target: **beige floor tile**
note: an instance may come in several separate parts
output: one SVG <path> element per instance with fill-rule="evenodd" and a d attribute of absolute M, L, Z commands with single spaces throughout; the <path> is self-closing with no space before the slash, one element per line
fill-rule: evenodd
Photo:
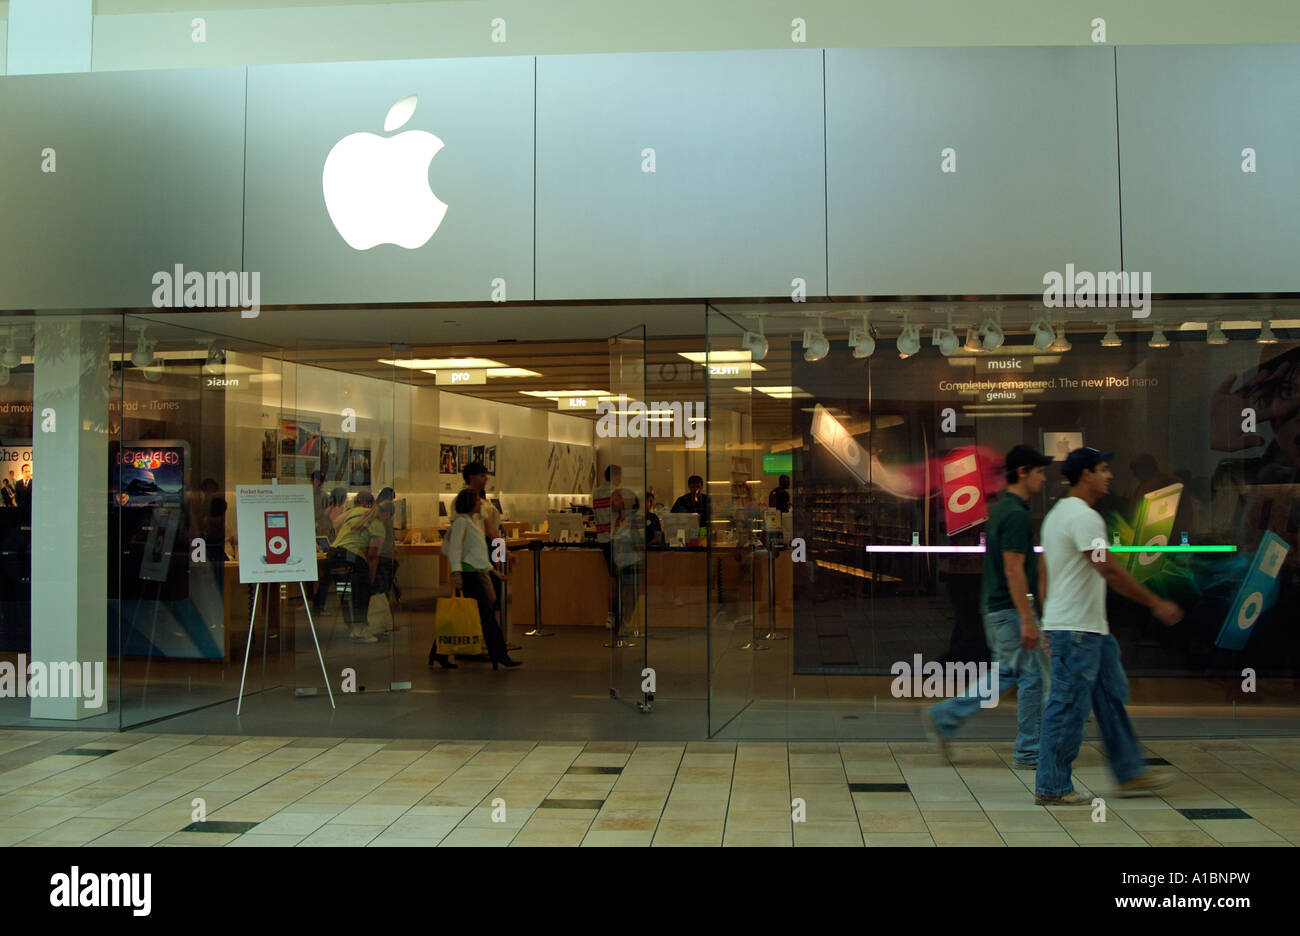
<path fill-rule="evenodd" d="M 857 822 L 821 822 L 793 823 L 793 841 L 795 846 L 814 845 L 861 846 L 863 839 L 862 831 Z"/>
<path fill-rule="evenodd" d="M 1254 819 L 1218 819 L 1216 820 L 1194 820 L 1195 825 L 1222 844 L 1247 844 L 1282 841 L 1283 837 Z"/>
<path fill-rule="evenodd" d="M 1062 825 L 1075 841 L 1082 845 L 1087 844 L 1123 844 L 1145 841 L 1140 834 L 1116 818 L 1108 818 L 1107 822 L 1075 821 L 1062 821 Z"/>
<path fill-rule="evenodd" d="M 655 793 L 622 792 L 615 790 L 606 797 L 603 808 L 623 810 L 628 809 L 649 809 L 662 810 L 668 798 L 667 792 L 661 794 Z"/>
<path fill-rule="evenodd" d="M 1032 810 L 993 811 L 988 809 L 985 814 L 1000 833 L 1012 832 L 1021 833 L 1060 833 L 1064 831 L 1059 821 L 1047 810 L 1040 807 Z"/>
<path fill-rule="evenodd" d="M 1252 809 L 1248 811 L 1252 817 L 1268 828 L 1281 833 L 1293 831 L 1300 831 L 1300 809 L 1294 808 L 1286 808 L 1282 809 Z"/>
<path fill-rule="evenodd" d="M 215 847 L 222 847 L 239 837 L 238 834 L 187 832 L 177 832 L 157 843 L 161 845 L 181 845 Z"/>
<path fill-rule="evenodd" d="M 520 828 L 536 813 L 534 807 L 517 806 L 507 803 L 503 811 L 496 806 L 480 806 L 470 811 L 460 822 L 458 827 L 469 828 L 479 827 L 492 828 Z"/>
<path fill-rule="evenodd" d="M 792 809 L 791 801 L 792 797 L 780 791 L 746 792 L 736 791 L 729 797 L 730 809 L 782 809 L 788 811 Z"/>
<path fill-rule="evenodd" d="M 1058 832 L 1001 832 L 1002 837 L 1006 845 L 1010 847 L 1077 847 L 1077 844 L 1069 834 L 1062 830 Z"/>
<path fill-rule="evenodd" d="M 653 832 L 660 821 L 661 813 L 656 809 L 631 809 L 625 810 L 604 808 L 597 815 L 590 828 L 594 831 L 627 832 Z"/>
<path fill-rule="evenodd" d="M 790 773 L 790 786 L 801 788 L 809 784 L 842 786 L 847 790 L 847 778 L 842 768 L 827 769 L 791 768 Z"/>
<path fill-rule="evenodd" d="M 1144 831 L 1140 833 L 1141 838 L 1151 846 L 1194 846 L 1221 847 L 1222 844 L 1198 829 L 1190 830 L 1176 830 Z"/>
<path fill-rule="evenodd" d="M 984 822 L 929 822 L 930 834 L 936 845 L 943 846 L 966 845 L 979 845 L 998 846 L 1005 843 L 992 823 Z"/>
<path fill-rule="evenodd" d="M 131 831 L 118 829 L 109 832 L 87 843 L 85 847 L 148 847 L 154 845 L 168 837 L 170 833 L 161 831 Z"/>
<path fill-rule="evenodd" d="M 916 802 L 910 793 L 874 793 L 859 792 L 850 794 L 856 809 L 860 811 L 877 812 L 891 812 L 898 811 L 909 812 L 916 811 L 918 807 Z"/>
<path fill-rule="evenodd" d="M 376 805 L 356 804 L 341 812 L 330 820 L 334 824 L 357 825 L 363 826 L 370 825 L 387 826 L 408 810 L 409 806 Z"/>
<path fill-rule="evenodd" d="M 300 847 L 362 847 L 382 832 L 385 827 L 381 825 L 365 825 L 342 824 L 336 825 L 331 823 L 323 826 L 304 838 L 299 844 Z"/>
<path fill-rule="evenodd" d="M 724 824 L 722 819 L 716 820 L 661 820 L 655 835 L 654 844 L 720 845 L 723 836 Z"/>
<path fill-rule="evenodd" d="M 1195 825 L 1175 809 L 1142 809 L 1130 810 L 1126 808 L 1113 808 L 1108 811 L 1108 822 L 1117 819 L 1139 832 L 1159 831 L 1195 830 Z"/>
<path fill-rule="evenodd" d="M 726 815 L 726 830 L 731 831 L 790 832 L 793 823 L 791 811 L 782 809 L 771 810 L 745 809 L 736 808 L 728 811 Z"/>
<path fill-rule="evenodd" d="M 886 833 L 928 834 L 928 827 L 921 813 L 915 809 L 911 812 L 897 811 L 867 811 L 859 810 L 857 814 L 859 823 L 864 833 L 868 835 Z"/>
<path fill-rule="evenodd" d="M 929 834 L 905 833 L 869 833 L 864 835 L 865 845 L 869 847 L 930 847 L 936 845 Z"/>
<path fill-rule="evenodd" d="M 766 831 L 732 830 L 729 826 L 724 835 L 723 847 L 793 847 L 793 834 L 789 831 Z"/>
<path fill-rule="evenodd" d="M 103 819 L 72 818 L 22 839 L 29 843 L 83 845 L 111 831 L 121 824 L 121 820 Z"/>
<path fill-rule="evenodd" d="M 593 827 L 586 835 L 581 842 L 582 847 L 649 847 L 653 839 L 653 830 L 609 830 L 597 829 Z"/>
<path fill-rule="evenodd" d="M 226 847 L 293 847 L 297 845 L 303 840 L 304 836 L 284 835 L 251 835 L 246 833 L 239 836 L 229 843 Z"/>
<path fill-rule="evenodd" d="M 310 813 L 294 813 L 282 811 L 261 822 L 247 833 L 256 835 L 265 834 L 304 837 L 314 832 L 331 820 L 332 816 L 328 814 Z"/>
<path fill-rule="evenodd" d="M 512 829 L 495 829 L 470 828 L 454 830 L 439 843 L 439 847 L 504 847 L 509 846 L 513 838 L 518 834 L 518 830 Z"/>
<path fill-rule="evenodd" d="M 708 820 L 724 818 L 728 810 L 728 798 L 682 798 L 674 793 L 668 800 L 663 811 L 663 818 L 677 820 L 690 820 L 697 819 Z"/>

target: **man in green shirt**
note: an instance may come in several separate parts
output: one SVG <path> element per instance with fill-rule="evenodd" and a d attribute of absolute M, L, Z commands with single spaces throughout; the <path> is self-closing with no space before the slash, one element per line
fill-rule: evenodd
<path fill-rule="evenodd" d="M 946 758 L 950 738 L 980 707 L 980 701 L 1007 693 L 1013 686 L 1018 688 L 1018 727 L 1013 766 L 1030 771 L 1037 768 L 1046 672 L 1034 606 L 1035 596 L 1041 602 L 1045 594 L 1046 577 L 1040 556 L 1034 554 L 1034 533 L 1028 499 L 1040 491 L 1045 481 L 1044 467 L 1053 461 L 1029 446 L 1017 445 L 1010 450 L 1004 463 L 1008 490 L 991 508 L 988 519 L 980 604 L 988 643 L 996 668 L 997 687 L 975 685 L 963 696 L 946 699 L 923 712 L 926 729 Z"/>

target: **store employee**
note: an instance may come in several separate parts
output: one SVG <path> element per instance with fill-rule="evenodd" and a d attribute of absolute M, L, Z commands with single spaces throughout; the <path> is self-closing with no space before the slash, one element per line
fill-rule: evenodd
<path fill-rule="evenodd" d="M 693 475 L 688 478 L 688 487 L 689 493 L 678 497 L 671 508 L 671 513 L 698 513 L 702 527 L 709 523 L 709 497 L 702 493 L 704 485 L 703 479 L 697 475 Z"/>

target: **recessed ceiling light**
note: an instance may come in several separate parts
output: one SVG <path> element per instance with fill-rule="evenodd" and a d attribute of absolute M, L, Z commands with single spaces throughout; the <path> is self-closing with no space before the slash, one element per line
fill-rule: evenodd
<path fill-rule="evenodd" d="M 501 362 L 483 358 L 440 358 L 436 359 L 377 359 L 383 364 L 415 370 L 460 369 L 475 369 L 500 368 L 505 366 Z"/>
<path fill-rule="evenodd" d="M 544 399 L 558 399 L 564 397 L 593 397 L 599 399 L 611 399 L 608 390 L 586 389 L 588 390 L 541 390 L 519 391 L 521 394 Z"/>

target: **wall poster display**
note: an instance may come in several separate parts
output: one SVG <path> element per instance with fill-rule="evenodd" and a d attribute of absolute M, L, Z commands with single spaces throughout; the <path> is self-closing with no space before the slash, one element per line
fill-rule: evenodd
<path fill-rule="evenodd" d="M 371 483 L 371 449 L 352 448 L 349 452 L 349 487 L 368 487 Z"/>
<path fill-rule="evenodd" d="M 347 483 L 350 470 L 348 439 L 341 437 L 325 437 L 322 442 L 320 470 L 327 485 Z"/>
<path fill-rule="evenodd" d="M 448 444 L 440 444 L 439 474 L 454 475 L 458 473 L 459 469 L 457 465 L 456 452 L 455 446 Z"/>
<path fill-rule="evenodd" d="M 496 465 L 497 445 L 485 446 L 483 461 L 489 475 L 495 476 L 496 472 Z"/>

